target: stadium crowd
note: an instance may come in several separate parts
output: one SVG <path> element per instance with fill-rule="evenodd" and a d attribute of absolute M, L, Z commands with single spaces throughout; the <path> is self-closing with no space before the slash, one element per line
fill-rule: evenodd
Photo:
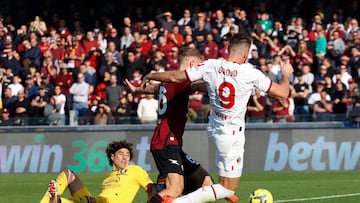
<path fill-rule="evenodd" d="M 75 10 L 68 16 L 54 12 L 48 13 L 46 18 L 40 14 L 35 15 L 25 23 L 13 24 L 11 15 L 4 15 L 0 20 L 0 29 L 1 125 L 61 125 L 74 123 L 69 118 L 75 118 L 74 122 L 81 125 L 96 124 L 155 123 L 157 119 L 157 101 L 155 96 L 142 94 L 132 95 L 122 81 L 127 77 L 133 85 L 138 86 L 142 83 L 142 76 L 154 71 L 176 70 L 178 66 L 178 52 L 184 47 L 195 47 L 202 53 L 204 59 L 228 57 L 229 39 L 237 32 L 248 32 L 254 40 L 248 59 L 255 67 L 261 70 L 277 83 L 281 77 L 280 65 L 285 60 L 289 60 L 295 69 L 291 82 L 292 87 L 287 100 L 276 100 L 259 91 L 255 92 L 249 101 L 247 118 L 248 122 L 352 121 L 360 123 L 360 34 L 358 5 L 356 0 L 347 2 L 350 6 L 337 5 L 336 1 L 318 1 L 310 15 L 304 14 L 295 3 L 289 10 L 288 15 L 284 15 L 284 5 L 270 7 L 268 1 L 256 1 L 243 5 L 231 4 L 226 6 L 215 1 L 201 1 L 196 5 L 157 8 L 152 12 L 145 13 L 145 7 L 137 6 L 135 12 L 124 15 L 119 22 L 103 12 L 97 16 L 87 18 L 83 12 Z M 205 122 L 210 109 L 207 95 L 198 92 L 190 96 L 189 115 L 189 122 Z"/>

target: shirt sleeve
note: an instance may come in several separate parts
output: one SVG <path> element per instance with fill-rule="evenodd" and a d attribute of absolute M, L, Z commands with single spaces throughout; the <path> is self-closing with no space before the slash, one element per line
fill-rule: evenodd
<path fill-rule="evenodd" d="M 272 80 L 267 76 L 259 70 L 255 69 L 253 69 L 257 72 L 255 74 L 257 75 L 255 83 L 257 84 L 255 86 L 259 88 L 260 90 L 264 92 L 268 92 L 270 89 L 272 84 Z"/>
<path fill-rule="evenodd" d="M 203 79 L 204 74 L 207 68 L 208 70 L 209 66 L 209 61 L 205 61 L 204 63 L 200 63 L 199 65 L 192 67 L 189 68 L 185 70 L 188 80 L 190 80 L 192 82 Z"/>
<path fill-rule="evenodd" d="M 138 166 L 136 168 L 137 173 L 136 171 L 137 176 L 138 177 L 136 177 L 139 184 L 142 188 L 146 190 L 146 186 L 150 183 L 152 183 L 152 181 L 149 176 L 147 172 L 142 168 Z"/>

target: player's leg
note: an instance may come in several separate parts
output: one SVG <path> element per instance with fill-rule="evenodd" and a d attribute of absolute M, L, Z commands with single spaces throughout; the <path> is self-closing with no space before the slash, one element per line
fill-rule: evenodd
<path fill-rule="evenodd" d="M 216 132 L 216 130 L 209 130 L 209 136 L 214 143 L 216 147 L 216 163 L 219 170 L 219 176 L 226 177 L 226 179 L 222 178 L 220 183 L 209 186 L 206 186 L 195 191 L 194 192 L 179 198 L 174 201 L 175 203 L 190 202 L 205 202 L 214 201 L 220 199 L 229 198 L 233 196 L 235 192 L 236 187 L 240 179 L 243 164 L 242 163 L 243 160 L 244 134 L 237 129 L 235 130 L 229 129 L 230 135 L 226 136 L 225 137 L 223 132 L 221 135 Z"/>
<path fill-rule="evenodd" d="M 55 181 L 50 182 L 48 191 L 45 194 L 40 202 L 41 203 L 48 203 L 50 200 L 55 201 L 54 199 L 58 199 L 60 195 L 62 195 L 66 188 L 69 188 L 70 192 L 71 192 L 72 196 L 76 197 L 79 196 L 91 196 L 90 192 L 88 190 L 81 181 L 76 174 L 69 170 L 63 170 L 58 176 Z"/>
<path fill-rule="evenodd" d="M 187 154 L 183 151 L 181 151 L 182 161 L 183 159 L 184 173 L 184 189 L 183 194 L 187 194 L 192 192 L 198 189 L 198 188 L 214 184 L 214 182 L 211 177 L 209 173 L 193 158 L 188 154 Z"/>
<path fill-rule="evenodd" d="M 182 161 L 180 153 L 180 146 L 170 145 L 172 146 L 167 146 L 162 150 L 153 150 L 152 153 L 154 159 L 157 167 L 159 171 L 158 183 L 165 183 L 165 189 L 154 195 L 149 199 L 148 203 L 159 203 L 164 202 L 164 199 L 169 198 L 176 197 L 182 194 L 184 186 L 184 181 L 183 176 L 184 174 Z"/>

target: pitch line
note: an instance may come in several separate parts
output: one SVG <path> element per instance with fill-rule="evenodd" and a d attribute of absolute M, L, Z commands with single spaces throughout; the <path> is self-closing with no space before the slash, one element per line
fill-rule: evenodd
<path fill-rule="evenodd" d="M 328 199 L 344 197 L 355 196 L 360 196 L 360 193 L 354 193 L 352 194 L 346 194 L 338 195 L 324 196 L 308 198 L 293 199 L 285 200 L 280 200 L 275 201 L 273 202 L 277 203 L 291 202 L 304 201 L 317 200 L 324 199 Z"/>

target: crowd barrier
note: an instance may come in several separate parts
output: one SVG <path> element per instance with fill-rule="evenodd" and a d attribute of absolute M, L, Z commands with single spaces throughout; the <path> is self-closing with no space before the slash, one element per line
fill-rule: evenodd
<path fill-rule="evenodd" d="M 66 168 L 70 169 L 76 172 L 93 173 L 102 173 L 111 170 L 104 152 L 106 146 L 110 141 L 126 139 L 134 144 L 135 157 L 132 162 L 141 166 L 149 172 L 157 172 L 153 159 L 149 150 L 151 138 L 155 126 L 151 124 L 144 124 L 140 125 L 74 126 L 36 126 L 4 127 L 0 128 L 0 174 L 17 173 L 57 173 Z M 341 122 L 310 122 L 308 123 L 248 123 L 245 131 L 246 137 L 244 164 L 244 172 L 257 171 L 329 171 L 360 170 L 360 134 L 358 128 L 348 128 Z M 207 137 L 206 130 L 206 124 L 188 124 L 184 137 L 184 150 L 211 172 L 216 172 L 215 161 L 215 150 L 214 146 Z"/>

